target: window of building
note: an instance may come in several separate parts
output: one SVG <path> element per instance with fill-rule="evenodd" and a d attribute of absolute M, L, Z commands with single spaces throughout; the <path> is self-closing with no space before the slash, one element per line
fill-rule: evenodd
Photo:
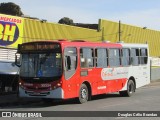
<path fill-rule="evenodd" d="M 93 56 L 94 58 L 94 53 L 92 48 L 81 48 L 80 51 L 81 67 L 83 68 L 94 67 L 94 61 Z"/>
<path fill-rule="evenodd" d="M 107 49 L 103 48 L 98 48 L 95 50 L 96 56 L 96 67 L 99 67 L 104 68 L 108 66 L 108 64 L 107 64 L 108 62 L 107 55 L 108 57 L 107 53 Z"/>

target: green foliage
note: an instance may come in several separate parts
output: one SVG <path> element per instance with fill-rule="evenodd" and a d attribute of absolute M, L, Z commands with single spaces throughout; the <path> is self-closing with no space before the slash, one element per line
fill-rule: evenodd
<path fill-rule="evenodd" d="M 0 3 L 0 13 L 5 14 L 17 16 L 19 16 L 23 15 L 23 14 L 20 7 L 16 4 L 11 2 L 7 2 L 9 3 Z"/>
<path fill-rule="evenodd" d="M 67 17 L 64 17 L 60 19 L 58 23 L 62 24 L 73 25 L 74 24 L 72 19 L 71 19 Z"/>

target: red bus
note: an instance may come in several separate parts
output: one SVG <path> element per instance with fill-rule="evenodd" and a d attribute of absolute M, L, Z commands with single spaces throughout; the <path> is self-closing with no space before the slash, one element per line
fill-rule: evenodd
<path fill-rule="evenodd" d="M 74 41 L 60 40 L 55 41 L 43 41 L 24 43 L 18 46 L 18 51 L 16 57 L 16 65 L 20 66 L 19 87 L 19 97 L 36 97 L 44 99 L 42 100 L 57 99 L 61 99 L 78 98 L 80 103 L 84 103 L 91 99 L 91 96 L 95 95 L 108 93 L 117 92 L 124 96 L 131 96 L 135 91 L 135 89 L 142 86 L 150 83 L 150 68 L 148 50 L 148 44 L 134 44 L 112 43 L 103 43 L 87 42 L 80 40 Z M 20 53 L 20 58 L 18 61 L 17 56 Z"/>

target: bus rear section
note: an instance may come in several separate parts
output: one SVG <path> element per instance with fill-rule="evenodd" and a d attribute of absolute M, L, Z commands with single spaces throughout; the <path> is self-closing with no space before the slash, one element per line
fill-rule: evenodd
<path fill-rule="evenodd" d="M 123 96 L 130 96 L 137 90 L 135 89 L 150 83 L 150 70 L 148 46 L 146 45 L 131 44 L 103 43 L 82 42 L 58 41 L 54 42 L 48 41 L 43 42 L 34 42 L 22 44 L 18 49 L 18 53 L 20 53 L 21 58 L 20 65 L 19 92 L 19 97 L 33 97 L 49 99 L 63 99 L 78 98 L 79 103 L 84 103 L 91 99 L 91 96 L 101 94 L 111 93 L 115 92 L 119 92 Z"/>
<path fill-rule="evenodd" d="M 128 83 L 123 88 L 120 92 L 121 95 L 128 95 L 132 94 L 132 89 L 133 89 L 135 93 L 135 89 L 141 87 L 150 83 L 150 62 L 149 53 L 149 49 L 147 44 L 126 44 L 124 43 L 120 45 L 122 45 L 121 56 L 121 61 L 122 66 L 125 66 L 122 68 L 127 68 L 128 70 Z"/>

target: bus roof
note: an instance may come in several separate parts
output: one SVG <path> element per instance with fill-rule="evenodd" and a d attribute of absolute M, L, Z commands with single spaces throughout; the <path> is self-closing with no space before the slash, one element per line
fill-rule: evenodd
<path fill-rule="evenodd" d="M 117 48 L 121 48 L 122 46 L 122 45 L 115 43 L 111 43 L 97 42 L 89 42 L 81 40 L 75 40 L 71 41 L 65 40 L 66 41 L 60 40 L 56 41 L 54 41 L 60 43 L 63 47 L 70 46 L 85 47 L 104 47 L 113 48 L 111 47 Z"/>
<path fill-rule="evenodd" d="M 76 40 L 70 41 L 65 39 L 62 39 L 58 40 L 54 40 L 40 41 L 28 42 L 31 43 L 41 42 L 40 43 L 46 42 L 44 43 L 48 42 L 55 43 L 60 43 L 62 47 L 72 46 L 75 47 L 73 46 L 82 47 L 102 47 L 113 48 L 117 48 L 128 47 L 133 48 L 131 47 L 137 48 L 142 47 L 147 48 L 148 46 L 148 44 L 143 44 L 127 43 L 114 43 L 106 42 L 108 43 L 104 42 L 89 42 L 82 40 Z M 27 44 L 29 43 L 25 43 L 23 44 Z"/>

